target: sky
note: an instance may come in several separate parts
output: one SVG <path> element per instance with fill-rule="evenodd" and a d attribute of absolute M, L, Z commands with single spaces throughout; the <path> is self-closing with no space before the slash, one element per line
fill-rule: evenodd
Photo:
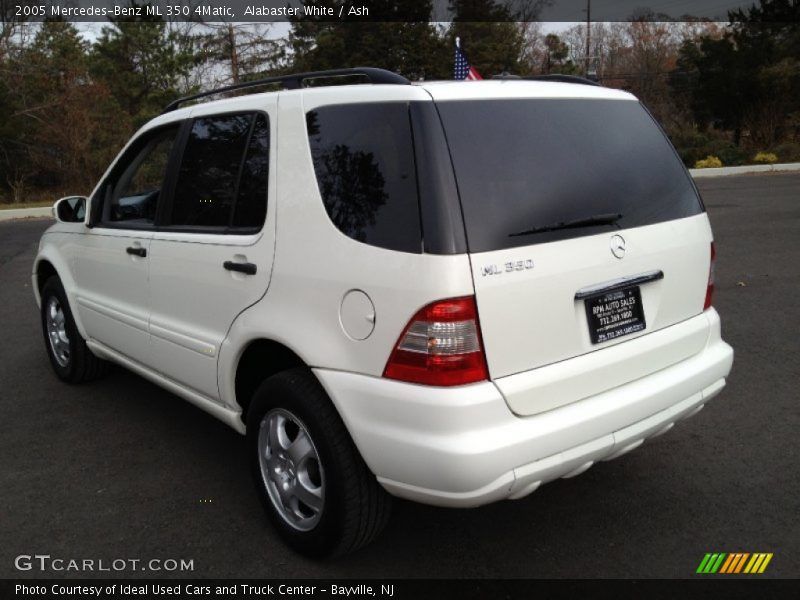
<path fill-rule="evenodd" d="M 99 37 L 102 27 L 107 23 L 101 22 L 80 22 L 74 24 L 84 39 L 93 43 Z M 545 34 L 550 33 L 559 33 L 567 29 L 575 24 L 574 22 L 542 22 L 542 30 Z M 289 33 L 291 25 L 287 22 L 277 22 L 272 24 L 270 31 L 270 38 L 277 39 L 284 37 Z"/>

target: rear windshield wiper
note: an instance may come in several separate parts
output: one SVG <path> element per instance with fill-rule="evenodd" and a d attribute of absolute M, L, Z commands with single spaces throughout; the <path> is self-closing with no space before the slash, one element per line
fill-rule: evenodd
<path fill-rule="evenodd" d="M 561 222 L 544 226 L 536 227 L 509 234 L 509 237 L 521 236 L 545 232 L 602 225 L 609 225 L 614 224 L 622 218 L 622 215 L 617 213 L 610 213 L 608 214 L 600 214 L 576 220 L 565 222 Z"/>

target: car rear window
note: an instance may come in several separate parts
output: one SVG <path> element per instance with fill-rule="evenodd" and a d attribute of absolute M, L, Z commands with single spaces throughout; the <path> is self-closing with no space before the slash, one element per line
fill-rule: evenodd
<path fill-rule="evenodd" d="M 417 253 L 422 252 L 422 237 L 412 134 L 408 103 L 372 103 L 325 106 L 306 113 L 310 148 L 319 189 L 327 214 L 339 230 L 355 240 L 388 249 Z"/>
<path fill-rule="evenodd" d="M 687 217 L 704 211 L 691 179 L 662 131 L 640 103 L 630 100 L 578 99 L 512 99 L 439 102 L 438 107 L 451 153 L 464 216 L 469 251 L 482 252 L 589 235 Z M 559 229 L 558 225 L 607 215 L 621 215 L 616 223 Z M 525 234 L 530 229 L 556 229 Z"/>

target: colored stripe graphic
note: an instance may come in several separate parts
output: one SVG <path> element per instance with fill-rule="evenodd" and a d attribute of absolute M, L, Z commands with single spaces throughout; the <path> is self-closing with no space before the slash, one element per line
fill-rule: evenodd
<path fill-rule="evenodd" d="M 727 573 L 730 568 L 732 563 L 734 562 L 737 555 L 732 553 L 730 553 L 720 569 L 720 573 Z"/>
<path fill-rule="evenodd" d="M 709 572 L 712 573 L 716 573 L 720 567 L 726 555 L 725 553 L 719 553 L 718 557 L 714 563 L 712 564 Z"/>
<path fill-rule="evenodd" d="M 723 553 L 707 553 L 701 562 L 696 572 L 706 574 L 712 574 L 717 572 L 727 554 Z"/>
<path fill-rule="evenodd" d="M 698 567 L 696 571 L 696 573 L 706 573 L 705 569 L 707 565 L 710 560 L 711 554 L 707 553 L 706 553 L 703 559 Z"/>
<path fill-rule="evenodd" d="M 744 571 L 747 574 L 752 573 L 756 573 L 758 568 L 763 560 L 764 555 L 759 553 L 754 553 L 751 558 Z"/>
<path fill-rule="evenodd" d="M 773 557 L 773 553 L 706 553 L 696 571 L 699 574 L 738 574 L 742 573 L 747 574 L 756 574 L 764 573 L 767 566 Z"/>
<path fill-rule="evenodd" d="M 773 553 L 768 553 L 765 558 L 760 567 L 758 571 L 758 573 L 763 573 L 771 560 L 773 556 Z"/>
<path fill-rule="evenodd" d="M 745 563 L 745 562 L 750 555 L 749 553 L 742 553 L 741 557 L 736 566 L 735 571 L 731 571 L 736 573 L 740 573 Z"/>
<path fill-rule="evenodd" d="M 750 555 L 747 553 L 733 553 L 729 554 L 729 558 L 723 566 L 723 567 L 719 572 L 723 574 L 728 574 L 739 573 L 743 567 L 746 560 Z"/>

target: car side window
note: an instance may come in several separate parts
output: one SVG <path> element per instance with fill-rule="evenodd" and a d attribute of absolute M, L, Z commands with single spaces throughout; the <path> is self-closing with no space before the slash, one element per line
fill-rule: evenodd
<path fill-rule="evenodd" d="M 266 213 L 269 152 L 269 127 L 265 115 L 248 113 L 197 118 L 192 123 L 177 178 L 170 216 L 166 225 L 170 227 L 185 227 L 228 231 L 233 228 L 259 229 L 263 223 Z"/>
<path fill-rule="evenodd" d="M 400 251 L 418 253 L 422 252 L 422 237 L 415 161 L 408 103 L 366 103 L 326 106 L 308 112 L 306 116 L 308 135 L 314 169 L 322 201 L 330 219 L 339 230 L 351 238 L 370 245 Z"/>
<path fill-rule="evenodd" d="M 175 125 L 145 136 L 140 142 L 135 143 L 122 159 L 105 188 L 106 197 L 103 208 L 103 221 L 109 223 L 154 224 L 156 210 L 166 174 L 168 164 L 179 128 Z"/>

